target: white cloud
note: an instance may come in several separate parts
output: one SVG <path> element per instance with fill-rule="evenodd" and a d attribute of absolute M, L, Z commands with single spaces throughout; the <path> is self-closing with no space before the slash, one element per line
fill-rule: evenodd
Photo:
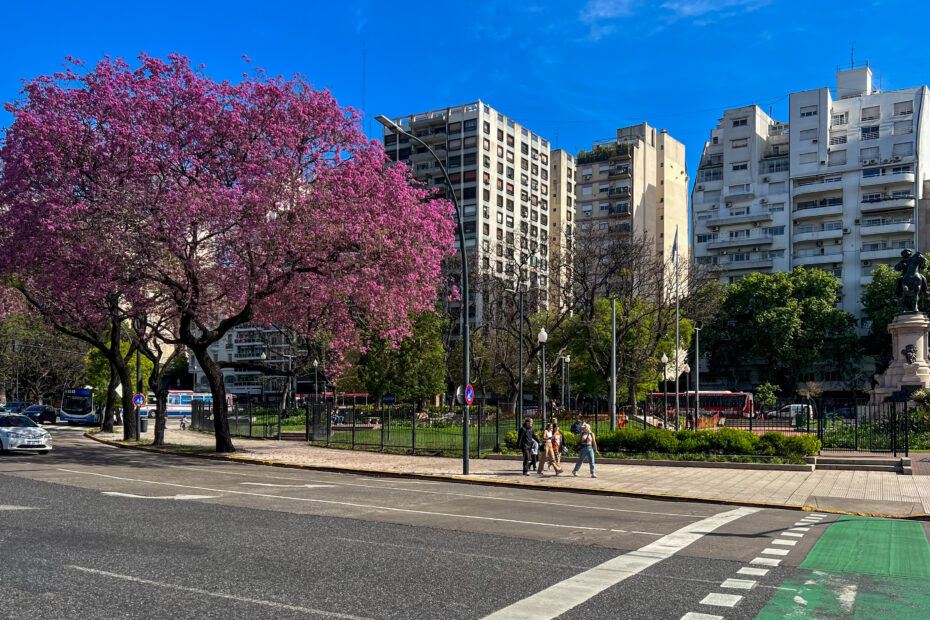
<path fill-rule="evenodd" d="M 676 0 L 662 3 L 661 7 L 672 12 L 674 18 L 691 18 L 703 16 L 710 13 L 725 12 L 750 12 L 768 4 L 772 0 Z M 737 11 L 729 11 L 734 8 Z"/>
<path fill-rule="evenodd" d="M 581 20 L 588 24 L 592 24 L 598 21 L 626 17 L 632 15 L 636 4 L 636 0 L 589 0 L 588 4 L 583 8 L 580 14 Z"/>

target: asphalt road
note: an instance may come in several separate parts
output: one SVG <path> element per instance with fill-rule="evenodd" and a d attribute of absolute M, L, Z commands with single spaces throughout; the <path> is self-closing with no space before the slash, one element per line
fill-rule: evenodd
<path fill-rule="evenodd" d="M 0 463 L 0 617 L 87 618 L 481 618 L 494 614 L 500 618 L 755 618 L 783 583 L 800 576 L 797 567 L 835 517 L 790 511 L 611 497 L 285 469 L 122 450 L 83 439 L 81 428 L 53 427 L 56 444 L 51 455 L 2 455 Z"/>

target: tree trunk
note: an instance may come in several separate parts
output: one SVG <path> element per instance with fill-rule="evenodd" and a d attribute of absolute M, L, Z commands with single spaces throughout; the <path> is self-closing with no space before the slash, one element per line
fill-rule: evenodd
<path fill-rule="evenodd" d="M 163 446 L 165 442 L 164 439 L 167 417 L 166 410 L 168 390 L 160 387 L 155 390 L 156 406 L 156 412 L 153 446 Z"/>
<path fill-rule="evenodd" d="M 115 365 L 115 369 L 122 387 L 122 395 L 121 400 L 123 411 L 123 429 L 124 441 L 128 441 L 135 440 L 137 426 L 139 423 L 138 417 L 135 413 L 135 406 L 133 402 L 134 389 L 133 385 L 133 381 L 129 371 L 129 367 L 126 361 L 117 349 L 110 362 Z"/>
<path fill-rule="evenodd" d="M 208 354 L 207 346 L 202 345 L 190 347 L 194 354 L 209 383 L 213 400 L 212 406 L 215 435 L 216 451 L 220 453 L 229 453 L 235 451 L 231 438 L 228 419 L 226 395 L 223 375 L 220 367 Z"/>
<path fill-rule="evenodd" d="M 114 430 L 114 409 L 115 395 L 116 373 L 111 363 L 110 367 L 106 402 L 101 427 L 102 432 L 111 434 Z"/>

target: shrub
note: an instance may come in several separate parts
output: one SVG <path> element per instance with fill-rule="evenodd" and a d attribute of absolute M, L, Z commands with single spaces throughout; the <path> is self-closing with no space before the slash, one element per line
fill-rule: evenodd
<path fill-rule="evenodd" d="M 822 445 L 821 441 L 812 435 L 805 434 L 786 437 L 785 442 L 788 455 L 811 456 L 818 454 L 820 452 Z"/>
<path fill-rule="evenodd" d="M 758 437 L 754 434 L 746 431 L 724 427 L 717 430 L 714 434 L 714 443 L 717 451 L 723 454 L 740 455 L 755 454 L 758 441 Z"/>
<path fill-rule="evenodd" d="M 673 454 L 677 452 L 679 447 L 679 441 L 673 431 L 652 428 L 641 433 L 640 446 L 639 452 L 656 452 L 669 454 Z"/>
<path fill-rule="evenodd" d="M 506 434 L 504 438 L 504 442 L 507 448 L 511 450 L 516 450 L 516 446 L 518 437 L 518 431 L 512 430 Z"/>
<path fill-rule="evenodd" d="M 767 432 L 760 437 L 758 445 L 758 449 L 760 454 L 772 456 L 788 456 L 788 449 L 785 442 L 786 438 L 782 433 L 776 432 Z"/>

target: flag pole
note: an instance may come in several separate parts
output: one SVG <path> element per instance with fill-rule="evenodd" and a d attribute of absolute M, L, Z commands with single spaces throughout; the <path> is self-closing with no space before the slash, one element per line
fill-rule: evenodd
<path fill-rule="evenodd" d="M 673 253 L 675 273 L 675 429 L 679 430 L 680 399 L 679 388 L 680 364 L 679 365 L 680 337 L 679 293 L 678 243 L 678 226 L 676 225 L 675 239 L 673 249 Z"/>

